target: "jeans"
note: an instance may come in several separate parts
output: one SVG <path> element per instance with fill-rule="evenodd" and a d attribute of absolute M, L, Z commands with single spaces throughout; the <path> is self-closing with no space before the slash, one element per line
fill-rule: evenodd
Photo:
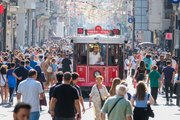
<path fill-rule="evenodd" d="M 75 120 L 74 116 L 73 118 L 67 118 L 59 117 L 55 117 L 55 119 L 53 120 Z"/>
<path fill-rule="evenodd" d="M 40 114 L 40 112 L 38 111 L 36 112 L 31 112 L 30 115 L 30 119 L 28 120 L 39 120 Z"/>
<path fill-rule="evenodd" d="M 9 93 L 10 97 L 9 98 L 9 102 L 13 102 L 13 95 L 15 88 L 9 88 Z"/>
<path fill-rule="evenodd" d="M 166 97 L 166 101 L 169 102 L 169 94 L 168 93 L 170 92 L 170 96 L 172 99 L 173 91 L 173 84 L 171 83 L 165 83 L 165 89 Z M 170 91 L 169 90 L 170 88 Z"/>
<path fill-rule="evenodd" d="M 155 101 L 155 103 L 157 98 L 158 92 L 158 87 L 151 87 L 151 94 Z"/>

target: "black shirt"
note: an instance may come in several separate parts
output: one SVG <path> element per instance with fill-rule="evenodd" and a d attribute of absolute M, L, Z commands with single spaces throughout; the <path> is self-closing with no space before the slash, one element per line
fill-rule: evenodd
<path fill-rule="evenodd" d="M 162 71 L 165 66 L 166 66 L 166 62 L 164 61 L 158 61 L 156 65 L 157 65 L 158 69 L 158 71 L 161 75 L 162 73 Z"/>
<path fill-rule="evenodd" d="M 63 83 L 58 83 L 54 85 L 50 88 L 49 93 L 49 101 L 50 101 L 53 95 L 55 87 Z"/>
<path fill-rule="evenodd" d="M 72 85 L 77 89 L 79 96 L 82 96 L 82 93 L 80 87 L 77 85 Z"/>
<path fill-rule="evenodd" d="M 55 107 L 55 116 L 58 117 L 70 118 L 75 117 L 75 111 L 74 113 L 75 107 L 74 103 L 75 101 L 75 100 L 79 99 L 78 92 L 76 88 L 71 85 L 67 84 L 60 84 L 62 85 L 58 85 L 55 89 L 53 95 L 53 97 L 57 99 L 57 101 Z"/>
<path fill-rule="evenodd" d="M 14 71 L 14 72 L 18 77 L 22 77 L 21 81 L 26 79 L 28 76 L 28 71 L 25 67 L 19 66 L 21 67 L 17 67 Z"/>
<path fill-rule="evenodd" d="M 62 60 L 62 67 L 63 73 L 67 72 L 71 72 L 70 69 L 70 65 L 72 64 L 70 59 L 66 58 Z"/>

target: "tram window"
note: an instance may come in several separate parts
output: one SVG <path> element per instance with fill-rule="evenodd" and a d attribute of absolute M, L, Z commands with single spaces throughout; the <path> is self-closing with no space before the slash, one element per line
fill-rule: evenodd
<path fill-rule="evenodd" d="M 88 64 L 87 63 L 87 45 L 85 44 L 78 44 L 77 49 L 77 57 L 78 61 L 77 59 L 77 64 L 82 65 Z"/>
<path fill-rule="evenodd" d="M 119 64 L 118 63 L 118 45 L 109 45 L 108 50 L 108 65 L 111 66 Z"/>
<path fill-rule="evenodd" d="M 106 45 L 100 44 L 89 44 L 89 64 L 92 65 L 106 65 Z"/>

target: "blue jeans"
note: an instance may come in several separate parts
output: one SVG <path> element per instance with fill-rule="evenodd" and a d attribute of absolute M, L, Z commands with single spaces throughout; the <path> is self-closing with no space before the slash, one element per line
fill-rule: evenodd
<path fill-rule="evenodd" d="M 40 112 L 38 111 L 36 112 L 31 112 L 30 115 L 30 119 L 28 120 L 39 120 L 40 114 Z"/>

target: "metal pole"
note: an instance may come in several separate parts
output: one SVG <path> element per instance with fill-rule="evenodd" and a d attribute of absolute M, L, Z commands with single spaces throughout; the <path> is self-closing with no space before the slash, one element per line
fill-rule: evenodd
<path fill-rule="evenodd" d="M 135 0 L 133 0 L 133 33 L 131 34 L 133 34 L 132 38 L 133 36 L 132 41 L 132 49 L 134 50 L 135 45 L 134 47 L 135 43 L 134 45 L 135 41 Z"/>
<path fill-rule="evenodd" d="M 3 23 L 3 49 L 1 50 L 6 51 L 6 31 L 7 23 L 6 25 L 7 17 L 7 3 L 6 6 L 4 10 Z"/>

